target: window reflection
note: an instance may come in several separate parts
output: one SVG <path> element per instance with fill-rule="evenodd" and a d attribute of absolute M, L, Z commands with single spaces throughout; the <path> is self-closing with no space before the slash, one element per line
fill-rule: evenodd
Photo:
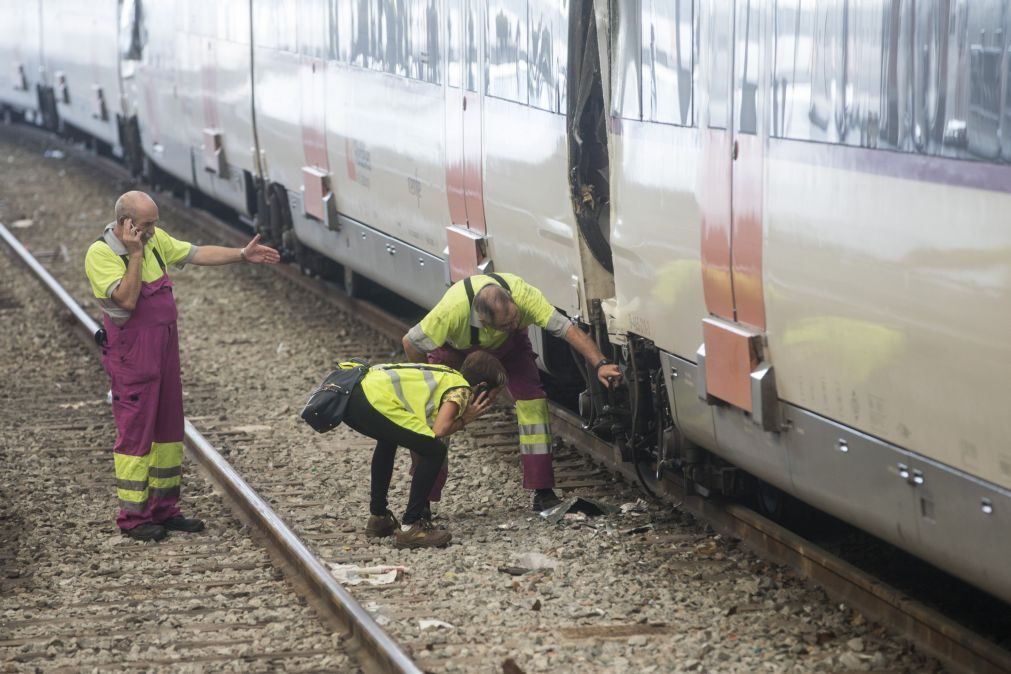
<path fill-rule="evenodd" d="M 689 126 L 693 124 L 692 101 L 692 89 L 695 63 L 694 42 L 695 29 L 693 0 L 644 0 L 642 10 L 642 66 L 643 118 L 658 122 Z"/>
<path fill-rule="evenodd" d="M 639 0 L 613 0 L 611 8 L 612 54 L 612 81 L 611 114 L 626 119 L 642 119 L 640 84 L 642 80 L 642 47 L 641 24 L 642 8 Z"/>
<path fill-rule="evenodd" d="M 967 159 L 1011 162 L 1011 89 L 1009 77 L 1011 16 L 1006 0 L 941 0 L 915 3 L 908 0 L 776 0 L 773 19 L 775 41 L 772 90 L 770 95 L 771 133 L 781 137 L 873 147 Z"/>
<path fill-rule="evenodd" d="M 494 96 L 521 103 L 528 103 L 528 83 L 527 79 L 528 43 L 527 27 L 528 11 L 526 0 L 492 0 L 488 5 L 488 26 L 487 45 L 488 57 L 486 91 L 488 95 Z"/>
<path fill-rule="evenodd" d="M 709 46 L 706 53 L 711 58 L 706 74 L 708 81 L 708 127 L 713 128 L 725 129 L 729 127 L 731 107 L 731 89 L 730 85 L 731 73 L 732 47 L 731 39 L 733 22 L 733 3 L 723 2 L 713 2 L 709 7 L 710 16 L 707 22 L 706 38 Z"/>

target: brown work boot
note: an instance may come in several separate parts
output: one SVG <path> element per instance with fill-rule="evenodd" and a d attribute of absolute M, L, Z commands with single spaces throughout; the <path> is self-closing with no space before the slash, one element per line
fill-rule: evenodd
<path fill-rule="evenodd" d="M 444 529 L 437 528 L 427 519 L 422 518 L 413 523 L 407 529 L 401 528 L 396 531 L 394 545 L 398 548 L 442 547 L 448 544 L 452 538 L 451 533 Z"/>
<path fill-rule="evenodd" d="M 370 515 L 365 528 L 365 533 L 366 537 L 373 537 L 377 538 L 386 537 L 394 534 L 399 528 L 399 523 L 395 516 L 388 510 L 383 516 Z"/>

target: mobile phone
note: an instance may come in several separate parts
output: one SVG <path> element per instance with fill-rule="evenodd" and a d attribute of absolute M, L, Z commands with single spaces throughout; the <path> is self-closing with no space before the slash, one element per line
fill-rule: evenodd
<path fill-rule="evenodd" d="M 475 388 L 475 395 L 479 395 L 488 391 L 489 390 L 489 386 L 487 382 L 480 382 Z"/>

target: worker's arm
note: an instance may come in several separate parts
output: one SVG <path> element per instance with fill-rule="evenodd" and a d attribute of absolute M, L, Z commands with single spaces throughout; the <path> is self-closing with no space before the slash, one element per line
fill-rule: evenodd
<path fill-rule="evenodd" d="M 457 417 L 459 406 L 456 402 L 446 401 L 440 408 L 432 429 L 436 437 L 446 437 L 460 430 L 484 413 L 491 405 L 494 398 L 488 391 L 481 391 L 471 402 L 461 416 Z"/>
<path fill-rule="evenodd" d="M 407 358 L 409 362 L 426 362 L 426 354 L 415 347 L 406 334 L 402 339 L 403 347 Z"/>
<path fill-rule="evenodd" d="M 572 323 L 564 334 L 564 339 L 574 348 L 593 366 L 597 366 L 605 357 L 587 333 Z M 609 363 L 596 368 L 596 376 L 603 386 L 610 387 L 620 382 L 621 378 L 621 372 L 617 365 Z"/>
<path fill-rule="evenodd" d="M 116 305 L 125 310 L 131 312 L 135 309 L 140 293 L 142 280 L 143 252 L 144 245 L 141 233 L 134 226 L 132 221 L 128 218 L 123 229 L 122 241 L 128 252 L 128 260 L 126 272 L 119 284 L 112 293 L 111 298 Z"/>
<path fill-rule="evenodd" d="M 278 262 L 280 258 L 279 253 L 274 249 L 259 243 L 260 235 L 258 234 L 243 248 L 231 248 L 219 246 L 207 245 L 199 246 L 193 255 L 191 262 L 196 265 L 207 266 L 213 266 L 245 262 L 257 264 L 272 264 Z"/>

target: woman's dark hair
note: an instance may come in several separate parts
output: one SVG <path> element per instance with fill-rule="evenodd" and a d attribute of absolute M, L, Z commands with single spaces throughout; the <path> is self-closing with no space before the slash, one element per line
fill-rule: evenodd
<path fill-rule="evenodd" d="M 486 352 L 476 351 L 467 356 L 460 369 L 461 373 L 471 386 L 476 386 L 485 382 L 489 388 L 496 388 L 507 383 L 508 379 L 507 373 L 498 359 Z"/>

